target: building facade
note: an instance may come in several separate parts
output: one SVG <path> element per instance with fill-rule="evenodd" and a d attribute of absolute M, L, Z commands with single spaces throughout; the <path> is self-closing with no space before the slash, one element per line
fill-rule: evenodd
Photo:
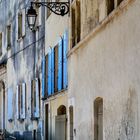
<path fill-rule="evenodd" d="M 44 9 L 36 7 L 37 12 L 38 16 L 36 25 L 38 25 L 33 33 L 28 27 L 26 13 L 31 1 L 27 0 L 15 0 L 11 1 L 5 0 L 1 0 L 0 3 L 0 49 L 1 55 L 0 59 L 1 65 L 0 69 L 1 77 L 1 99 L 0 105 L 1 109 L 1 113 L 0 119 L 1 125 L 0 129 L 5 130 L 7 134 L 9 133 L 18 139 L 42 139 L 42 122 L 41 109 L 42 107 L 40 94 L 41 92 L 40 84 L 41 86 L 41 76 L 42 78 L 41 67 L 42 60 L 45 50 L 45 43 L 44 36 L 45 34 L 44 29 L 45 21 L 42 15 L 44 15 Z"/>
<path fill-rule="evenodd" d="M 46 8 L 40 7 L 35 7 L 38 14 L 35 31 L 33 32 L 28 28 L 26 16 L 27 9 L 30 3 L 30 0 L 21 0 L 9 2 L 8 0 L 1 0 L 0 5 L 0 39 L 0 113 L 0 129 L 4 129 L 18 139 L 40 140 L 140 140 L 140 135 L 139 128 L 140 124 L 139 121 L 140 117 L 139 104 L 140 77 L 139 73 L 140 67 L 139 61 L 140 53 L 139 41 L 140 27 L 138 23 L 140 18 L 140 0 L 70 0 L 70 10 L 69 14 L 62 17 L 55 14 Z M 47 0 L 44 2 L 63 2 L 60 0 Z"/>

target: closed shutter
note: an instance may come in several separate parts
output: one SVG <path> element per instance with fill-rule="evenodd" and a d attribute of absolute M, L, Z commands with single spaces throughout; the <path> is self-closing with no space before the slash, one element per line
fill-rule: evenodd
<path fill-rule="evenodd" d="M 28 100 L 29 98 L 28 103 L 28 107 L 29 113 L 29 117 L 32 118 L 32 83 L 33 82 L 29 81 L 29 89 Z"/>
<path fill-rule="evenodd" d="M 18 25 L 19 27 L 18 22 L 18 12 L 16 15 L 16 27 L 15 25 L 16 29 L 16 40 L 18 40 Z"/>
<path fill-rule="evenodd" d="M 45 55 L 42 60 L 42 98 L 45 98 L 45 93 L 46 85 L 45 87 L 46 83 L 45 81 L 46 81 L 45 77 L 46 79 L 46 74 L 45 70 L 46 72 L 45 66 L 46 68 L 45 63 L 46 65 Z"/>
<path fill-rule="evenodd" d="M 8 121 L 12 121 L 13 119 L 13 93 L 12 88 L 9 88 L 8 91 L 8 110 L 7 108 L 8 112 Z"/>
<path fill-rule="evenodd" d="M 24 8 L 22 11 L 22 36 L 25 36 L 26 28 L 26 12 Z"/>
<path fill-rule="evenodd" d="M 35 113 L 35 117 L 34 115 L 35 118 L 39 118 L 39 103 L 40 99 L 39 94 L 39 79 L 36 78 L 35 83 L 36 96 L 35 100 L 36 99 Z"/>
<path fill-rule="evenodd" d="M 24 83 L 22 83 L 22 92 L 21 90 L 22 94 L 21 92 L 22 96 L 22 111 L 21 118 L 24 119 L 26 118 L 26 84 Z"/>
<path fill-rule="evenodd" d="M 67 88 L 68 84 L 68 65 L 67 62 L 68 64 L 67 59 L 68 43 L 68 31 L 66 31 L 63 38 L 64 38 L 63 41 L 63 88 Z"/>
<path fill-rule="evenodd" d="M 20 98 L 19 89 L 19 85 L 17 85 L 16 88 L 16 118 L 19 119 L 20 119 Z"/>
<path fill-rule="evenodd" d="M 51 84 L 51 79 L 52 81 L 51 76 L 51 51 L 48 55 L 48 96 L 51 95 L 51 87 L 52 89 Z"/>
<path fill-rule="evenodd" d="M 58 91 L 62 90 L 62 39 L 60 39 L 58 49 Z"/>
<path fill-rule="evenodd" d="M 52 58 L 50 59 L 52 59 L 51 63 L 52 61 L 51 69 L 51 73 L 52 85 L 51 84 L 52 88 L 51 86 L 52 92 L 51 92 L 53 95 L 54 91 L 54 69 L 55 71 L 54 64 L 54 48 L 52 48 L 52 50 L 51 54 Z"/>

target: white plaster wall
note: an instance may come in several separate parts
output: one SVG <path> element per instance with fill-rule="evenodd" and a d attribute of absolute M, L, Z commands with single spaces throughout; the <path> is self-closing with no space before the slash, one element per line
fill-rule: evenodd
<path fill-rule="evenodd" d="M 75 102 L 75 114 L 74 118 L 75 122 L 74 126 L 76 130 L 75 140 L 94 140 L 94 117 L 93 119 L 94 112 L 93 108 L 94 100 L 98 97 L 102 97 L 104 102 L 103 105 L 103 120 L 104 140 L 139 140 L 140 138 L 139 122 L 140 116 L 139 107 L 140 97 L 139 93 L 140 89 L 140 65 L 139 61 L 140 57 L 140 28 L 139 24 L 140 18 L 140 0 L 135 0 L 126 7 L 124 9 L 120 14 L 116 14 L 114 18 L 110 21 L 99 31 L 95 34 L 91 35 L 85 42 L 78 45 L 69 56 L 69 83 L 68 98 L 74 98 Z"/>

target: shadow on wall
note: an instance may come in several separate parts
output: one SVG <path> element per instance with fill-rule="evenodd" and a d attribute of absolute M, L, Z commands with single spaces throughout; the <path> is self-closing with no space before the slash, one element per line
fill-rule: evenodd
<path fill-rule="evenodd" d="M 11 134 L 8 132 L 6 132 L 6 134 L 5 138 L 6 136 L 5 140 L 14 140 L 16 137 L 16 140 L 41 140 L 41 132 L 31 131 L 27 131 L 23 132 L 22 136 L 20 133 L 20 132 L 17 131 Z"/>

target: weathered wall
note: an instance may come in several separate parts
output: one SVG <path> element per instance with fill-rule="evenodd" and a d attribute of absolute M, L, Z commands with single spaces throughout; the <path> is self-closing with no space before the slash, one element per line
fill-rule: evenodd
<path fill-rule="evenodd" d="M 49 100 L 48 98 L 48 101 L 45 101 L 45 105 L 48 104 L 49 108 L 49 115 L 48 113 L 49 117 L 49 125 L 48 123 L 49 127 L 49 134 L 48 138 L 53 140 L 56 139 L 55 134 L 55 118 L 58 114 L 57 113 L 57 109 L 62 105 L 64 105 L 67 109 L 68 104 L 67 106 L 68 102 L 67 104 L 67 96 L 66 92 L 62 93 L 59 95 L 57 95 L 53 97 L 52 96 Z M 65 115 L 68 115 L 68 111 L 67 114 Z M 45 107 L 44 108 L 45 110 Z"/>
<path fill-rule="evenodd" d="M 0 32 L 2 31 L 4 36 L 3 41 L 3 55 L 1 58 L 1 62 L 6 61 L 7 63 L 7 87 L 6 91 L 8 88 L 12 88 L 14 94 L 13 103 L 13 107 L 14 113 L 13 111 L 14 118 L 12 122 L 9 122 L 7 117 L 7 115 L 5 119 L 6 121 L 6 130 L 10 132 L 11 133 L 17 131 L 21 134 L 25 132 L 31 132 L 30 135 L 32 135 L 33 128 L 39 131 L 39 133 L 42 129 L 40 125 L 42 122 L 41 116 L 38 121 L 32 121 L 30 115 L 30 111 L 31 109 L 29 105 L 30 102 L 29 93 L 31 86 L 30 81 L 31 83 L 31 80 L 37 77 L 41 80 L 41 64 L 42 58 L 44 51 L 44 18 L 42 17 L 42 25 L 38 30 L 38 37 L 36 37 L 35 33 L 31 32 L 27 25 L 27 21 L 25 18 L 26 22 L 26 35 L 21 39 L 17 41 L 16 38 L 16 13 L 17 15 L 19 9 L 27 8 L 30 4 L 30 0 L 22 0 L 16 1 L 18 0 L 13 0 L 9 2 L 8 0 L 3 0 L 0 4 Z M 16 119 L 16 86 L 17 84 L 21 84 L 23 82 L 27 83 L 26 84 L 26 119 L 22 122 Z M 11 48 L 7 51 L 6 36 L 6 26 L 11 23 L 12 25 L 12 38 L 11 42 L 12 42 Z M 42 14 L 44 14 L 44 8 L 42 8 Z M 8 102 L 6 105 L 6 109 L 8 107 L 7 106 Z M 6 96 L 6 102 L 7 100 L 7 94 Z M 40 40 L 36 42 L 39 38 Z M 40 92 L 41 94 L 41 90 L 40 88 Z M 40 105 L 41 107 L 41 103 L 40 101 Z"/>
<path fill-rule="evenodd" d="M 69 15 L 61 16 L 56 15 L 53 13 L 51 13 L 51 14 L 45 22 L 45 55 L 47 55 L 51 50 L 51 48 L 55 47 L 59 42 L 60 40 L 63 36 L 66 30 L 68 31 L 69 25 Z M 53 140 L 55 139 L 55 117 L 57 114 L 57 109 L 62 105 L 66 106 L 67 109 L 67 90 L 63 90 L 65 91 L 62 91 L 53 95 L 53 97 L 48 98 L 45 102 L 44 100 L 44 105 L 47 104 L 49 105 L 49 136 L 48 136 L 50 140 L 52 139 Z M 44 113 L 45 111 L 45 106 L 43 109 L 44 120 L 45 122 L 45 118 L 46 114 Z M 44 131 L 44 136 L 46 132 Z M 45 126 L 44 125 L 44 130 L 45 130 Z"/>
<path fill-rule="evenodd" d="M 98 97 L 103 97 L 103 134 L 104 140 L 140 140 L 139 124 L 140 126 L 139 119 L 140 119 L 139 106 L 140 74 L 139 76 L 140 65 L 139 61 L 140 57 L 140 43 L 139 39 L 140 33 L 140 27 L 138 23 L 140 19 L 140 0 L 135 0 L 130 3 L 122 10 L 116 8 L 117 14 L 113 11 L 112 15 L 105 19 L 106 21 L 102 23 L 94 29 L 92 33 L 88 35 L 85 39 L 69 52 L 69 83 L 68 97 L 70 102 L 71 98 L 74 103 L 74 123 L 75 121 L 74 127 L 76 130 L 75 140 L 94 140 L 94 100 Z"/>

